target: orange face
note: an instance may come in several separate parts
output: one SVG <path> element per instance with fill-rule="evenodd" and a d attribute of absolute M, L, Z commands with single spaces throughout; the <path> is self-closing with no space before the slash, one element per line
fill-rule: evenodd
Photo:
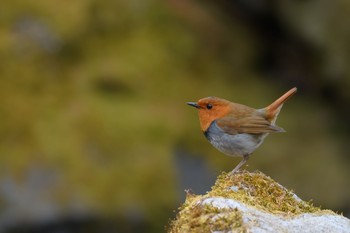
<path fill-rule="evenodd" d="M 198 110 L 199 117 L 201 129 L 204 133 L 205 132 L 213 121 L 217 119 L 225 116 L 229 114 L 232 108 L 229 101 L 215 97 L 205 97 L 207 98 L 200 99 L 197 103 L 193 102 L 186 103 L 189 105 L 197 108 Z"/>

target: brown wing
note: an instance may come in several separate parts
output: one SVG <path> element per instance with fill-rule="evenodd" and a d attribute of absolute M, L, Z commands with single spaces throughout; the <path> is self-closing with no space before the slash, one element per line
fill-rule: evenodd
<path fill-rule="evenodd" d="M 232 116 L 228 116 L 226 117 L 217 119 L 216 122 L 219 127 L 227 133 L 233 135 L 242 133 L 257 134 L 266 133 L 279 132 L 283 132 L 285 131 L 281 128 L 270 124 L 271 123 L 261 116 L 248 116 L 240 118 L 236 118 Z"/>

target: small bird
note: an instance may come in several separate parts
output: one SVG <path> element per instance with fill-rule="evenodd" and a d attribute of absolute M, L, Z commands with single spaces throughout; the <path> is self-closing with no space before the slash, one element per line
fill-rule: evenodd
<path fill-rule="evenodd" d="M 258 148 L 269 133 L 281 132 L 285 132 L 285 130 L 275 125 L 277 117 L 285 101 L 294 94 L 295 94 L 297 90 L 296 86 L 288 91 L 270 105 L 261 109 L 256 109 L 240 104 L 231 102 L 227 100 L 216 97 L 208 97 L 200 99 L 198 102 L 188 102 L 187 104 L 198 109 L 200 125 L 201 129 L 208 140 L 215 148 L 227 155 L 243 157 L 242 161 L 230 172 L 231 175 L 237 172 L 247 161 L 254 150 Z"/>

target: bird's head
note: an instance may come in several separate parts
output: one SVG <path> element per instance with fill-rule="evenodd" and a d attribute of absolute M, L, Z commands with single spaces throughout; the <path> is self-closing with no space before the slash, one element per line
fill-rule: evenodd
<path fill-rule="evenodd" d="M 215 97 L 206 97 L 201 99 L 196 102 L 188 102 L 187 104 L 194 107 L 198 109 L 199 118 L 202 131 L 205 132 L 213 121 L 217 119 L 225 116 L 229 113 L 231 108 L 230 105 L 231 102 L 227 101 L 227 100 Z"/>

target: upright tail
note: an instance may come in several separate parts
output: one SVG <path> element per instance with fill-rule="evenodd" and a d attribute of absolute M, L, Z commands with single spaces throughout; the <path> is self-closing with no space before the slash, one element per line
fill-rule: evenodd
<path fill-rule="evenodd" d="M 271 122 L 274 123 L 282 107 L 284 102 L 297 92 L 297 88 L 295 87 L 288 91 L 275 101 L 267 107 L 265 109 L 266 115 L 266 119 Z"/>

